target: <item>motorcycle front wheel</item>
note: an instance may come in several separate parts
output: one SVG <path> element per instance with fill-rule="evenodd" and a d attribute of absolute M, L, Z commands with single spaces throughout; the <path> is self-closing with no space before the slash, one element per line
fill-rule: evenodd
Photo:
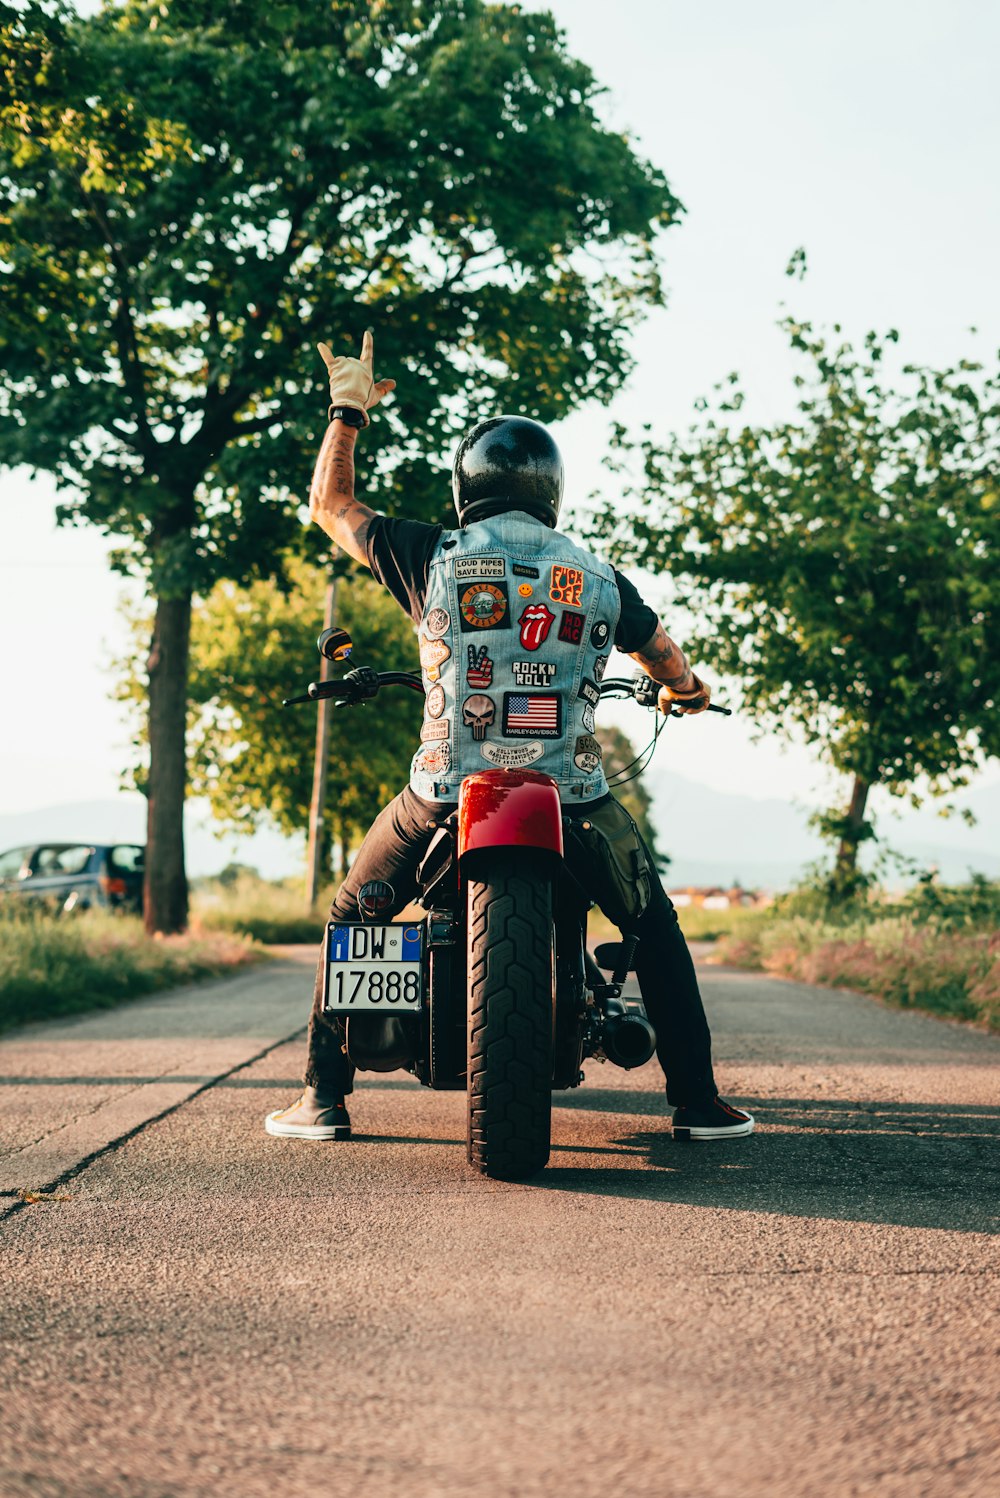
<path fill-rule="evenodd" d="M 506 1180 L 522 1179 L 541 1170 L 549 1158 L 553 1064 L 554 987 L 551 886 L 524 852 L 494 854 L 482 880 L 470 880 L 467 887 L 468 971 L 467 1155 L 471 1166 L 489 1177 Z"/>

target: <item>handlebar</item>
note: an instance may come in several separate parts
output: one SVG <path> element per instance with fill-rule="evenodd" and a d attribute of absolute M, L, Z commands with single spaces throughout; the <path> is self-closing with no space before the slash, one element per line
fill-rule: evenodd
<path fill-rule="evenodd" d="M 341 678 L 309 683 L 305 694 L 282 700 L 283 707 L 312 701 L 333 700 L 335 706 L 354 706 L 374 698 L 383 686 L 400 685 L 423 694 L 424 689 L 420 676 L 413 673 L 400 671 L 378 672 L 369 667 L 357 667 Z M 660 684 L 644 674 L 634 678 L 605 679 L 600 685 L 600 695 L 630 697 L 642 706 L 656 708 Z M 707 711 L 731 717 L 730 709 L 710 703 Z M 679 711 L 671 711 L 670 717 L 684 717 L 689 715 Z"/>
<path fill-rule="evenodd" d="M 377 672 L 369 667 L 359 667 L 346 674 L 343 678 L 309 683 L 305 694 L 282 700 L 282 707 L 308 702 L 334 699 L 334 706 L 353 706 L 375 697 L 382 686 L 403 685 L 422 694 L 424 690 L 420 677 L 412 673 L 395 671 Z"/>

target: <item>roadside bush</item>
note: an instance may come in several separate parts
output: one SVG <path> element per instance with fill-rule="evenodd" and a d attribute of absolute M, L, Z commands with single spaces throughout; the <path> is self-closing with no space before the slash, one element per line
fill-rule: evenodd
<path fill-rule="evenodd" d="M 318 902 L 318 914 L 311 914 L 306 904 L 302 885 L 297 883 L 271 883 L 256 876 L 251 872 L 243 872 L 235 880 L 206 882 L 196 889 L 192 903 L 193 917 L 202 930 L 246 935 L 264 944 L 318 944 L 322 938 L 326 913 L 332 897 L 332 891 L 323 892 Z"/>
<path fill-rule="evenodd" d="M 150 939 L 137 918 L 94 912 L 58 918 L 8 904 L 0 907 L 0 1027 L 114 1005 L 158 990 L 226 974 L 265 955 L 251 940 L 227 934 L 189 935 Z"/>
<path fill-rule="evenodd" d="M 935 920 L 920 921 L 912 914 L 892 914 L 893 907 L 874 907 L 844 924 L 793 916 L 763 914 L 719 945 L 720 960 L 820 985 L 847 987 L 874 995 L 900 1007 L 919 1007 L 953 1018 L 980 1021 L 992 1028 L 1000 1028 L 1000 937 L 995 930 L 952 929 Z"/>

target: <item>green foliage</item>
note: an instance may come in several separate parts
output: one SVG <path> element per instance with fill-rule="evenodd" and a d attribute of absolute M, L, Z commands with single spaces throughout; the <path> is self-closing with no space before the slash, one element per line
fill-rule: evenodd
<path fill-rule="evenodd" d="M 0 205 L 2 425 L 0 460 L 53 472 L 66 493 L 63 518 L 88 520 L 125 541 L 120 561 L 144 568 L 159 598 L 208 590 L 216 579 L 269 575 L 281 550 L 299 534 L 296 513 L 325 417 L 323 368 L 313 345 L 322 337 L 355 354 L 365 325 L 374 327 L 380 372 L 396 376 L 400 392 L 365 437 L 364 476 L 375 504 L 432 518 L 447 505 L 439 464 L 469 419 L 502 408 L 552 419 L 589 396 L 608 397 L 629 369 L 625 333 L 641 309 L 662 299 L 650 237 L 680 211 L 662 176 L 596 116 L 600 90 L 588 68 L 571 58 L 551 17 L 475 0 L 337 0 L 244 0 L 223 6 L 204 0 L 129 0 L 81 17 L 60 0 L 0 6 Z"/>
<path fill-rule="evenodd" d="M 672 860 L 658 848 L 656 829 L 650 817 L 652 799 L 640 776 L 618 787 L 612 787 L 617 799 L 633 817 L 644 840 L 652 853 L 657 871 L 662 874 Z M 617 727 L 609 725 L 597 727 L 596 735 L 602 747 L 605 773 L 609 778 L 623 771 L 634 770 L 637 752 L 627 735 Z"/>
<path fill-rule="evenodd" d="M 325 918 L 307 910 L 303 884 L 297 882 L 271 883 L 247 873 L 233 882 L 207 881 L 198 887 L 194 900 L 194 917 L 201 930 L 245 935 L 265 944 L 319 944 L 323 937 Z M 332 901 L 333 889 L 319 896 L 317 908 L 324 911 Z"/>
<path fill-rule="evenodd" d="M 995 926 L 954 932 L 916 915 L 895 915 L 876 906 L 848 921 L 825 922 L 808 916 L 766 912 L 742 925 L 719 945 L 720 960 L 811 983 L 845 987 L 865 992 L 901 1007 L 918 1007 L 952 1018 L 976 1021 L 1000 1031 L 1000 943 Z"/>
<path fill-rule="evenodd" d="M 20 1023 L 106 1007 L 165 988 L 227 974 L 236 968 L 264 956 L 247 938 L 224 935 L 172 937 L 153 941 L 144 935 L 140 920 L 93 911 L 71 918 L 56 918 L 19 907 L 11 901 L 0 905 L 0 1029 Z"/>
<path fill-rule="evenodd" d="M 863 803 L 870 784 L 910 798 L 923 779 L 936 794 L 960 785 L 1000 743 L 995 697 L 1000 639 L 995 600 L 997 497 L 1000 490 L 1000 373 L 966 362 L 944 371 L 907 367 L 896 389 L 886 384 L 881 367 L 887 345 L 897 338 L 868 336 L 862 353 L 789 320 L 785 326 L 793 349 L 809 362 L 799 378 L 797 419 L 767 428 L 738 424 L 742 397 L 734 377 L 688 435 L 659 442 L 648 429 L 639 443 L 618 432 L 615 471 L 642 470 L 629 492 L 636 505 L 605 514 L 600 529 L 614 539 L 618 558 L 673 577 L 677 601 L 692 608 L 699 625 L 690 645 L 709 668 L 740 678 L 745 712 L 780 733 L 801 732 L 836 769 L 855 778 L 854 812 L 827 829 L 841 838 L 845 869 L 864 834 Z"/>
<path fill-rule="evenodd" d="M 243 588 L 220 581 L 194 612 L 192 623 L 188 743 L 191 793 L 208 798 L 214 816 L 229 829 L 249 834 L 265 823 L 290 835 L 307 830 L 312 787 L 317 711 L 312 703 L 283 709 L 282 698 L 299 694 L 321 673 L 315 640 L 322 625 L 327 572 L 301 560 L 291 560 L 282 583 L 259 580 Z M 407 783 L 410 759 L 418 744 L 423 699 L 403 688 L 389 688 L 373 703 L 332 711 L 324 825 L 326 848 L 337 842 L 342 856 L 364 836 L 378 812 Z M 353 658 L 333 669 L 338 676 L 355 664 L 420 672 L 414 627 L 389 594 L 360 568 L 338 577 L 336 619 L 354 639 Z M 118 698 L 139 707 L 143 691 L 136 658 L 118 664 L 123 675 Z"/>

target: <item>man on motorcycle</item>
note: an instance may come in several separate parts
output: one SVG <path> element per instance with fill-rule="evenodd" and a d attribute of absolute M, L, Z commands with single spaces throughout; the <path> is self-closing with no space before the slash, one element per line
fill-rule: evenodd
<path fill-rule="evenodd" d="M 313 478 L 309 513 L 337 546 L 370 569 L 418 626 L 426 695 L 424 723 L 408 786 L 380 813 L 356 855 L 331 907 L 332 921 L 357 921 L 360 887 L 377 879 L 392 885 L 395 913 L 415 896 L 417 868 L 436 830 L 455 808 L 463 776 L 486 766 L 531 766 L 557 780 L 565 814 L 579 816 L 611 801 L 594 732 L 594 711 L 612 643 L 659 683 L 659 710 L 701 713 L 711 693 L 627 578 L 555 530 L 564 486 L 559 450 L 545 427 L 520 416 L 482 421 L 465 436 L 455 457 L 452 488 L 460 529 L 379 515 L 354 497 L 354 449 L 358 432 L 395 381 L 373 379 L 373 337 L 366 331 L 360 359 L 338 358 L 319 345 L 330 376 L 330 419 Z M 647 1015 L 654 1027 L 674 1125 L 692 1139 L 733 1138 L 753 1132 L 753 1117 L 720 1099 L 713 1074 L 710 1035 L 692 962 L 672 904 L 653 873 L 649 901 L 636 923 L 636 972 Z M 337 1024 L 322 1009 L 323 965 L 320 961 L 309 1029 L 305 1090 L 295 1105 L 266 1117 L 268 1134 L 321 1140 L 351 1137 L 345 1100 L 354 1079 Z"/>

